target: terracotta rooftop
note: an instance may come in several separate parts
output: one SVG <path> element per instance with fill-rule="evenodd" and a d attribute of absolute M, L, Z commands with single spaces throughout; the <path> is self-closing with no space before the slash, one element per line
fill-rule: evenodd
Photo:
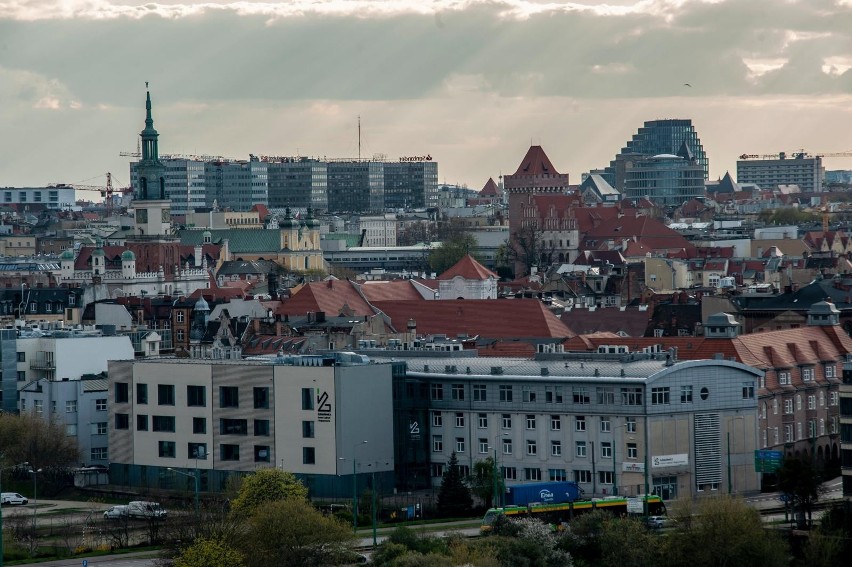
<path fill-rule="evenodd" d="M 480 192 L 480 196 L 498 196 L 499 194 L 498 188 L 496 184 L 493 179 L 494 178 L 489 178 L 482 190 Z"/>
<path fill-rule="evenodd" d="M 514 174 L 515 176 L 524 175 L 558 175 L 559 173 L 555 168 L 544 151 L 541 146 L 531 146 L 527 152 L 517 170 Z"/>
<path fill-rule="evenodd" d="M 438 276 L 437 280 L 450 280 L 459 275 L 466 280 L 484 280 L 492 277 L 499 280 L 499 276 L 495 273 L 485 267 L 473 258 L 471 255 L 467 254 L 454 265 Z"/>
<path fill-rule="evenodd" d="M 311 282 L 305 285 L 290 298 L 282 301 L 275 309 L 275 314 L 285 315 L 303 315 L 310 312 L 324 312 L 332 317 L 344 312 L 353 315 L 374 315 L 374 311 L 349 281 L 332 279 L 327 281 Z"/>
<path fill-rule="evenodd" d="M 410 280 L 405 279 L 403 280 L 379 281 L 367 281 L 354 284 L 359 286 L 362 294 L 369 302 L 395 300 L 424 300 L 424 297 L 419 293 Z"/>

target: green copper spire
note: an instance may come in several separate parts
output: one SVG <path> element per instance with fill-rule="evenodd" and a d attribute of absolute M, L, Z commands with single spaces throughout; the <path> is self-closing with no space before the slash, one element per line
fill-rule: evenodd
<path fill-rule="evenodd" d="M 155 162 L 159 162 L 158 149 L 158 132 L 154 128 L 152 114 L 152 107 L 150 93 L 147 89 L 149 84 L 146 81 L 146 110 L 145 129 L 141 132 L 142 152 L 141 158 L 143 162 L 148 161 Z"/>

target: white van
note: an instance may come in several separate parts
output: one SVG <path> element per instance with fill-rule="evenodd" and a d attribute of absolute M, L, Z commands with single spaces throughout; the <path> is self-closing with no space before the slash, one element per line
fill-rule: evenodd
<path fill-rule="evenodd" d="M 167 512 L 158 502 L 142 501 L 131 501 L 128 505 L 128 515 L 132 518 L 155 519 L 163 519 L 167 516 Z"/>
<path fill-rule="evenodd" d="M 20 494 L 19 493 L 5 492 L 0 495 L 0 502 L 3 505 L 24 505 L 28 504 L 28 499 Z"/>

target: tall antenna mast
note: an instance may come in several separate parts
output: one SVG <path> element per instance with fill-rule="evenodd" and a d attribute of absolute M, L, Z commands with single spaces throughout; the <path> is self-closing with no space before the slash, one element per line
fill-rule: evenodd
<path fill-rule="evenodd" d="M 360 115 L 358 115 L 358 158 L 360 162 L 361 156 L 361 126 Z"/>

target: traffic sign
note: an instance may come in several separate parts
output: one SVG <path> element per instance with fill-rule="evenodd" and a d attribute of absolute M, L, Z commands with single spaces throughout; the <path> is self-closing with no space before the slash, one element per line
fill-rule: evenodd
<path fill-rule="evenodd" d="M 755 450 L 755 472 L 771 473 L 776 472 L 781 466 L 783 459 L 783 452 L 770 450 Z"/>

